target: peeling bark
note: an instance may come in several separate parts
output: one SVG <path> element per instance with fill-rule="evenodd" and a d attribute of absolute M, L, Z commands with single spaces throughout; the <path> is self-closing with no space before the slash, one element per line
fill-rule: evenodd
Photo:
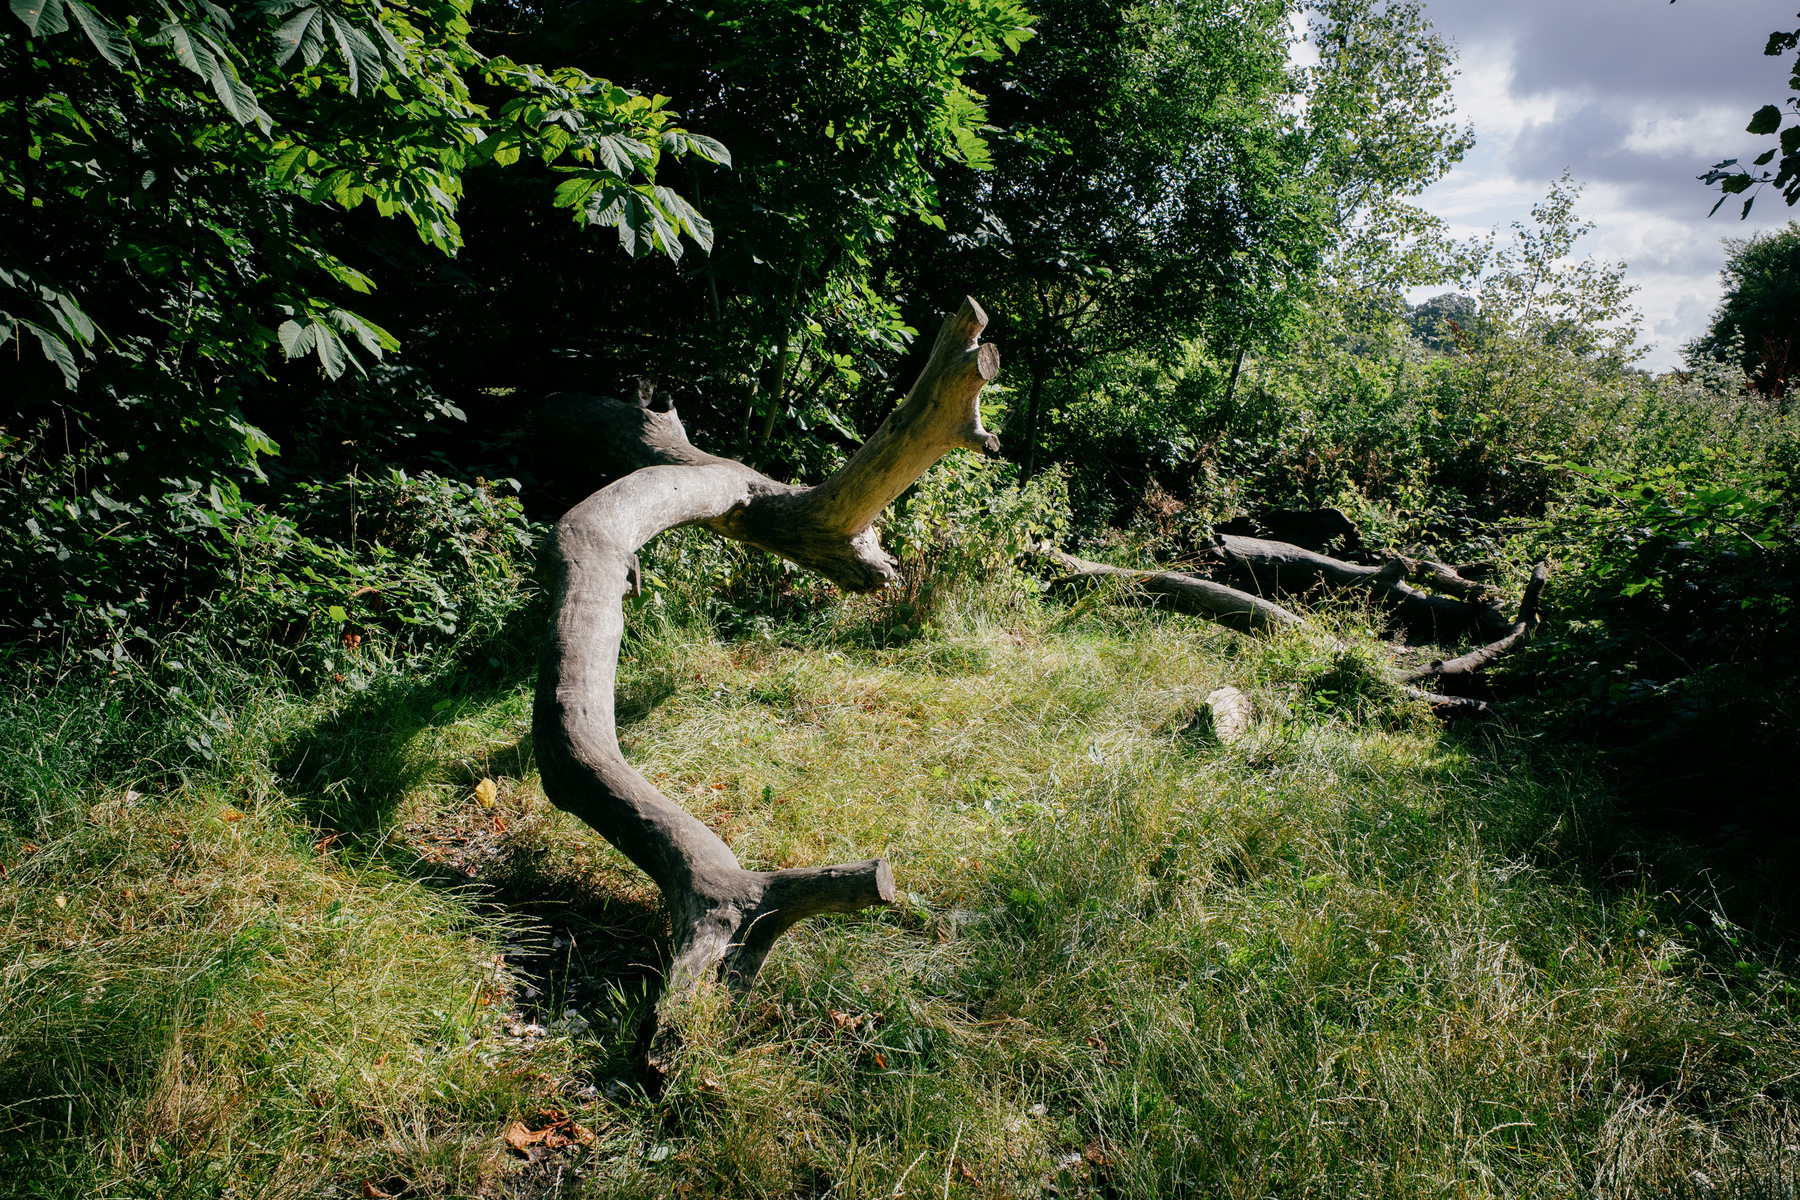
<path fill-rule="evenodd" d="M 897 578 L 895 564 L 882 550 L 872 526 L 877 515 L 939 457 L 958 446 L 995 455 L 999 440 L 982 428 L 977 396 L 998 371 L 998 352 L 978 341 L 986 316 L 971 298 L 943 325 L 923 373 L 901 405 L 840 471 L 818 488 L 793 487 L 692 447 L 673 407 L 641 391 L 639 405 L 593 396 L 559 395 L 540 412 L 537 432 L 582 479 L 612 481 L 564 514 L 544 555 L 551 576 L 552 621 L 541 657 L 533 720 L 534 741 L 547 797 L 606 837 L 658 884 L 673 925 L 671 959 L 658 1019 L 663 1022 L 708 979 L 720 979 L 737 991 L 747 990 L 775 940 L 797 921 L 822 913 L 852 911 L 895 899 L 893 873 L 884 860 L 771 872 L 746 870 L 714 832 L 663 795 L 622 758 L 613 715 L 616 666 L 623 629 L 622 596 L 635 588 L 637 549 L 663 530 L 689 524 L 775 552 L 856 592 L 884 588 Z"/>

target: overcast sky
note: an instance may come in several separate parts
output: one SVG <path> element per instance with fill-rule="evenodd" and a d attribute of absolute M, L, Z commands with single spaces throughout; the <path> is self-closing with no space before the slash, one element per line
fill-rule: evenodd
<path fill-rule="evenodd" d="M 1462 117 L 1474 123 L 1477 145 L 1466 160 L 1423 196 L 1423 203 L 1465 238 L 1522 220 L 1566 167 L 1584 188 L 1579 211 L 1598 226 L 1576 250 L 1627 264 L 1652 352 L 1644 365 L 1659 371 L 1679 364 L 1679 345 L 1704 329 L 1720 295 L 1721 239 L 1783 224 L 1800 214 L 1764 188 L 1747 222 L 1738 220 L 1739 202 L 1706 216 L 1718 196 L 1694 178 L 1722 157 L 1749 158 L 1773 142 L 1742 132 L 1755 108 L 1785 99 L 1792 58 L 1766 58 L 1761 50 L 1771 29 L 1796 27 L 1800 0 L 1539 0 L 1424 0 L 1428 14 L 1459 49 L 1457 97 Z"/>

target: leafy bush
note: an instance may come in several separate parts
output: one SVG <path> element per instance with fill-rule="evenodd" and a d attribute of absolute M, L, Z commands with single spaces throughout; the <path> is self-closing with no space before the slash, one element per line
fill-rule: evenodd
<path fill-rule="evenodd" d="M 1793 658 L 1800 629 L 1800 552 L 1791 482 L 1771 463 L 1738 465 L 1724 448 L 1706 447 L 1695 458 L 1627 470 L 1569 465 L 1577 486 L 1537 535 L 1541 552 L 1568 558 L 1554 606 L 1571 620 L 1568 629 L 1541 648 L 1555 674 L 1599 701 L 1620 702 L 1655 691 L 1677 678 L 1722 665 L 1761 666 Z"/>
<path fill-rule="evenodd" d="M 256 657 L 272 654 L 297 675 L 345 674 L 344 654 L 366 650 L 411 655 L 496 630 L 527 593 L 534 532 L 510 484 L 473 483 L 396 469 L 365 479 L 355 474 L 329 484 L 295 483 L 269 504 L 256 504 L 222 481 L 164 480 L 161 494 L 118 500 L 95 488 L 82 496 L 65 473 L 45 471 L 20 453 L 9 487 L 0 487 L 0 577 L 21 600 L 8 628 L 20 660 L 65 666 L 76 657 L 97 660 L 115 671 L 137 662 L 226 653 Z"/>

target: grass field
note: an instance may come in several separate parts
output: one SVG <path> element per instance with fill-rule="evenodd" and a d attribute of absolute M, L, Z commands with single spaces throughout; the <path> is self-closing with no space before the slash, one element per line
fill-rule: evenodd
<path fill-rule="evenodd" d="M 1624 830 L 1599 775 L 1522 726 L 1449 730 L 1378 683 L 1374 667 L 1392 653 L 1353 612 L 1321 631 L 1261 639 L 1145 610 L 1016 606 L 894 632 L 865 604 L 800 627 L 730 640 L 640 608 L 621 670 L 621 735 L 628 757 L 760 869 L 888 856 L 905 897 L 894 910 L 805 923 L 780 942 L 747 1003 L 706 1006 L 667 1088 L 646 1096 L 631 1061 L 661 933 L 654 889 L 601 839 L 547 805 L 536 785 L 529 736 L 530 639 L 432 671 L 350 660 L 343 687 L 313 698 L 249 677 L 170 716 L 129 688 L 21 694 L 5 715 L 0 917 L 0 1194 L 77 1197 L 428 1196 L 1792 1196 L 1800 1179 L 1800 1120 L 1787 1098 L 1800 1064 L 1784 963 L 1770 939 L 1745 936 L 1706 890 L 1620 865 L 1656 848 Z M 1228 682 L 1256 699 L 1254 731 L 1228 747 L 1186 728 L 1202 696 Z"/>

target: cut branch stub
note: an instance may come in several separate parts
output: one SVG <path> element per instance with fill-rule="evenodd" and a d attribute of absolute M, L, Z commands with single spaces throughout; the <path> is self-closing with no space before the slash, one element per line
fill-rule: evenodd
<path fill-rule="evenodd" d="M 692 524 L 781 554 L 853 590 L 871 590 L 895 579 L 894 564 L 880 548 L 871 526 L 882 509 L 948 450 L 962 445 L 994 454 L 999 443 L 981 427 L 977 397 L 998 370 L 998 353 L 978 341 L 986 316 L 971 298 L 943 327 L 929 362 L 904 402 L 850 462 L 819 488 L 805 489 L 777 482 L 744 465 L 695 450 L 673 409 L 642 388 L 640 406 L 593 396 L 557 396 L 539 413 L 538 436 L 593 475 L 616 479 L 565 513 L 546 549 L 553 615 L 541 658 L 532 724 L 545 793 L 553 803 L 586 821 L 643 870 L 661 888 L 673 925 L 671 960 L 660 1016 L 711 977 L 747 989 L 776 938 L 796 921 L 821 913 L 851 911 L 895 900 L 893 873 L 883 860 L 776 872 L 747 871 L 712 830 L 664 796 L 622 757 L 615 732 L 614 694 L 623 623 L 622 597 L 636 586 L 638 548 L 663 530 Z"/>

